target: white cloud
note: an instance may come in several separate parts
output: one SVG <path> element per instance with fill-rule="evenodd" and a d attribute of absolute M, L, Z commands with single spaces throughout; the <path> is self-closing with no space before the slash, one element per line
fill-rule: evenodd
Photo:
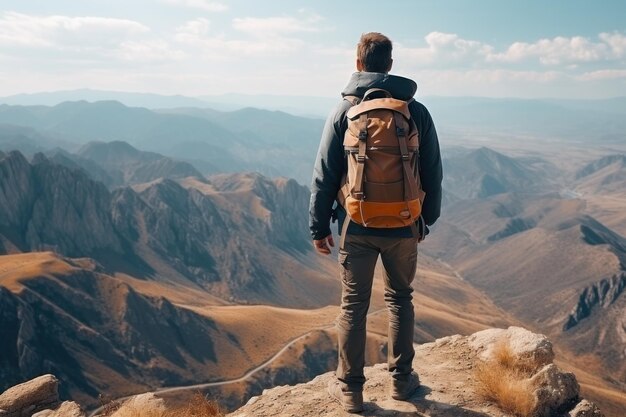
<path fill-rule="evenodd" d="M 112 53 L 113 56 L 120 58 L 126 61 L 145 62 L 160 62 L 179 61 L 187 57 L 186 53 L 180 50 L 173 49 L 167 42 L 160 40 L 149 40 L 147 41 L 127 41 L 122 43 L 119 48 Z"/>
<path fill-rule="evenodd" d="M 183 26 L 178 27 L 177 32 L 179 34 L 192 36 L 194 37 L 205 36 L 209 34 L 210 24 L 210 20 L 203 18 L 200 18 L 186 22 Z"/>
<path fill-rule="evenodd" d="M 582 81 L 592 81 L 605 80 L 626 79 L 626 70 L 612 69 L 605 69 L 603 70 L 598 70 L 584 73 L 577 77 L 576 78 Z"/>
<path fill-rule="evenodd" d="M 471 63 L 477 61 L 483 61 L 485 57 L 493 51 L 493 47 L 487 44 L 477 41 L 460 38 L 457 34 L 438 32 L 430 32 L 425 38 L 427 47 L 409 47 L 400 43 L 397 48 L 398 56 L 403 56 L 410 60 L 413 64 L 421 67 L 454 63 Z"/>
<path fill-rule="evenodd" d="M 284 16 L 276 17 L 258 18 L 254 17 L 238 18 L 233 19 L 233 28 L 240 31 L 256 37 L 287 35 L 300 32 L 316 32 L 320 31 L 319 22 L 323 19 L 319 15 L 312 13 L 301 13 L 303 17 Z"/>
<path fill-rule="evenodd" d="M 305 45 L 302 40 L 285 38 L 255 39 L 256 40 L 238 39 L 230 39 L 223 35 L 207 36 L 200 35 L 194 32 L 184 31 L 180 31 L 175 35 L 175 39 L 182 47 L 191 48 L 195 48 L 195 55 L 198 59 L 219 60 L 240 60 L 246 57 L 254 56 L 259 57 L 282 55 L 297 51 Z"/>
<path fill-rule="evenodd" d="M 116 43 L 128 36 L 147 32 L 151 30 L 146 26 L 133 20 L 99 17 L 74 17 L 54 15 L 50 16 L 35 16 L 12 12 L 5 12 L 0 15 L 0 44 L 11 46 L 18 46 L 41 47 L 83 45 L 92 45 L 96 47 L 100 47 Z"/>
<path fill-rule="evenodd" d="M 55 15 L 49 16 L 35 16 L 12 12 L 0 13 L 0 42 L 6 55 L 18 60 L 29 61 L 36 65 L 43 63 L 49 68 L 68 68 L 72 64 L 81 68 L 92 67 L 92 68 L 117 66 L 122 67 L 130 62 L 151 62 L 183 59 L 184 53 L 171 47 L 167 41 L 159 39 L 147 26 L 132 20 L 90 16 L 76 17 Z"/>
<path fill-rule="evenodd" d="M 613 56 L 620 58 L 626 56 L 626 36 L 622 34 L 617 32 L 611 33 L 601 33 L 599 36 L 600 39 L 610 47 L 613 54 Z"/>
<path fill-rule="evenodd" d="M 293 35 L 298 32 L 312 32 L 320 30 L 313 23 L 321 20 L 320 16 L 309 13 L 300 13 L 303 17 L 291 17 L 287 16 L 263 18 L 236 18 L 231 22 L 234 29 L 242 33 L 243 37 L 239 37 L 222 33 L 216 34 L 210 33 L 210 22 L 202 18 L 189 21 L 177 28 L 174 39 L 182 45 L 198 48 L 198 52 L 207 58 L 215 60 L 236 60 L 245 57 L 255 56 L 257 57 L 287 55 L 298 51 L 308 46 L 305 41 Z"/>
<path fill-rule="evenodd" d="M 557 65 L 577 63 L 595 62 L 605 60 L 614 60 L 624 57 L 626 48 L 626 37 L 618 32 L 613 33 L 603 33 L 599 35 L 600 42 L 595 42 L 585 37 L 580 36 L 568 37 L 556 37 L 552 39 L 542 39 L 534 43 L 514 42 L 505 52 L 490 54 L 487 61 L 496 62 L 504 62 L 515 63 L 535 58 L 545 65 Z"/>
<path fill-rule="evenodd" d="M 200 9 L 209 12 L 220 12 L 228 10 L 228 6 L 222 2 L 206 0 L 162 0 L 163 3 L 179 6 Z"/>

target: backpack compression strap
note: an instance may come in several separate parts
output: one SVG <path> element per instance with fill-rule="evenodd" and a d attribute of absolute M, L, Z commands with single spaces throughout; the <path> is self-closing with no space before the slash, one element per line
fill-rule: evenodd
<path fill-rule="evenodd" d="M 363 201 L 364 197 L 363 186 L 364 172 L 366 157 L 366 149 L 368 133 L 367 126 L 368 128 L 368 119 L 366 113 L 362 113 L 359 117 L 359 135 L 358 152 L 356 158 L 357 162 L 355 180 L 349 193 L 357 199 Z M 349 224 L 352 221 L 347 210 L 346 210 L 346 217 L 342 229 L 339 248 L 342 249 L 344 248 L 346 236 Z"/>
<path fill-rule="evenodd" d="M 413 170 L 411 169 L 410 162 L 411 155 L 409 153 L 406 138 L 406 131 L 400 127 L 401 115 L 394 112 L 394 120 L 396 127 L 396 132 L 400 149 L 404 176 L 404 197 L 406 201 L 412 200 L 419 197 L 419 188 L 420 180 L 419 175 L 416 176 L 412 174 Z M 415 177 L 416 181 L 412 181 Z"/>
<path fill-rule="evenodd" d="M 345 245 L 345 241 L 349 225 L 351 221 L 350 215 L 347 210 L 345 210 L 346 216 L 344 219 L 343 226 L 342 225 L 340 240 L 339 245 L 339 249 L 343 249 Z M 361 97 L 353 95 L 347 95 L 342 98 L 349 102 L 353 106 L 358 105 L 361 101 Z M 348 183 L 346 183 L 342 187 L 346 187 L 346 191 L 349 195 L 349 189 L 347 189 Z M 366 153 L 364 148 L 362 152 L 359 147 L 359 153 Z M 343 200 L 341 203 L 344 204 Z"/>

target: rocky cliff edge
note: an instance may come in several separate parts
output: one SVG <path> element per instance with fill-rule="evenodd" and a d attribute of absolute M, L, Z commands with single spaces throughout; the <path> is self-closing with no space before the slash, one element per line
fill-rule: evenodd
<path fill-rule="evenodd" d="M 508 417 L 512 416 L 555 417 L 599 417 L 603 415 L 596 406 L 580 397 L 579 386 L 574 375 L 560 370 L 553 362 L 554 355 L 550 341 L 545 337 L 518 327 L 511 327 L 507 329 L 488 329 L 469 336 L 451 336 L 439 339 L 434 342 L 415 346 L 416 354 L 413 364 L 420 377 L 421 386 L 412 398 L 406 402 L 392 400 L 388 393 L 390 381 L 386 365 L 379 364 L 365 370 L 367 381 L 364 388 L 365 411 L 361 415 L 376 417 L 396 416 L 469 417 Z M 284 386 L 265 390 L 262 395 L 250 399 L 246 405 L 232 413 L 228 417 L 272 417 L 276 416 L 293 417 L 344 416 L 348 414 L 327 394 L 326 387 L 334 377 L 333 371 L 319 376 L 307 383 L 291 386 Z M 480 379 L 480 369 L 495 367 L 508 354 L 505 359 L 519 367 L 519 384 L 528 394 L 531 401 L 529 410 L 522 412 L 504 408 L 511 407 L 506 398 L 502 398 L 503 405 L 489 395 Z M 509 383 L 510 375 L 503 375 L 494 382 L 503 385 Z M 513 395 L 520 395 L 513 390 Z"/>
<path fill-rule="evenodd" d="M 551 342 L 545 337 L 517 327 L 506 329 L 487 329 L 468 336 L 455 335 L 439 339 L 434 342 L 415 346 L 416 354 L 413 365 L 420 377 L 421 386 L 409 401 L 394 401 L 388 394 L 390 378 L 385 364 L 379 364 L 365 369 L 367 381 L 364 388 L 365 410 L 361 415 L 375 417 L 397 416 L 402 417 L 422 416 L 437 417 L 605 417 L 596 405 L 580 397 L 579 385 L 574 374 L 562 371 L 553 363 L 554 355 Z M 327 394 L 326 387 L 335 375 L 329 371 L 307 383 L 290 386 L 282 386 L 265 390 L 260 396 L 252 397 L 246 404 L 226 417 L 336 417 L 349 415 Z M 84 417 L 84 413 L 75 403 L 59 402 L 56 377 L 47 375 L 9 389 L 0 395 L 0 416 L 13 417 L 29 416 L 46 417 Z M 168 403 L 154 394 L 144 394 L 129 400 L 128 406 L 140 410 L 136 417 L 162 415 L 168 411 Z M 132 402 L 140 399 L 150 406 L 134 407 Z"/>

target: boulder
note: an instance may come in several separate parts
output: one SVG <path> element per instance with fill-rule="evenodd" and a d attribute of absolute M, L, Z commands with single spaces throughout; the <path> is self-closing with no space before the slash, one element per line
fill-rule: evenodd
<path fill-rule="evenodd" d="M 569 412 L 568 417 L 604 417 L 604 415 L 595 404 L 583 399 Z"/>
<path fill-rule="evenodd" d="M 508 345 L 517 359 L 518 364 L 533 370 L 538 370 L 545 366 L 553 362 L 555 355 L 553 351 L 552 344 L 545 335 L 533 333 L 521 327 L 512 326 L 507 329 L 489 329 L 477 332 L 470 336 L 468 341 L 470 345 L 477 353 L 480 359 L 488 361 L 493 357 L 494 348 L 503 343 Z"/>
<path fill-rule="evenodd" d="M 0 395 L 0 416 L 5 417 L 29 417 L 39 411 L 55 407 L 59 404 L 58 389 L 58 381 L 53 375 L 47 374 L 8 389 Z"/>
<path fill-rule="evenodd" d="M 573 408 L 579 399 L 579 392 L 580 388 L 575 376 L 573 373 L 565 372 L 561 371 L 555 364 L 547 365 L 534 375 L 530 379 L 537 402 L 535 413 L 537 416 L 548 417 L 555 415 L 559 415 Z"/>
<path fill-rule="evenodd" d="M 167 411 L 167 407 L 163 399 L 155 396 L 153 393 L 145 393 L 133 397 L 123 403 L 119 410 L 113 413 L 110 417 L 122 417 L 130 415 L 134 412 L 136 413 L 141 410 L 149 410 L 151 414 L 149 415 L 159 415 Z"/>
<path fill-rule="evenodd" d="M 65 401 L 57 408 L 53 410 L 47 410 L 41 411 L 33 415 L 32 417 L 86 417 L 85 413 L 77 403 L 70 401 Z"/>

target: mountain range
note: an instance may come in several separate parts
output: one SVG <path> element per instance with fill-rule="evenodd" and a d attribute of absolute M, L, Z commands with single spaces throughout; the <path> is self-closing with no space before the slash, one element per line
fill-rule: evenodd
<path fill-rule="evenodd" d="M 43 372 L 53 372 L 67 381 L 62 393 L 92 406 L 100 393 L 116 397 L 162 387 L 235 379 L 266 360 L 287 343 L 294 341 L 294 346 L 245 383 L 233 381 L 213 393 L 226 405 L 233 408 L 271 384 L 303 381 L 336 365 L 332 326 L 338 308 L 324 306 L 337 303 L 339 286 L 334 261 L 313 256 L 306 225 L 309 192 L 293 180 L 271 180 L 258 174 L 221 174 L 207 178 L 196 176 L 174 179 L 161 178 L 144 183 L 109 188 L 92 178 L 86 169 L 58 164 L 39 152 L 29 162 L 20 152 L 0 153 L 0 195 L 3 201 L 0 228 L 0 321 L 7 332 L 2 343 L 3 358 L 1 379 L 8 385 Z M 451 331 L 469 332 L 506 323 L 508 319 L 487 300 L 433 259 L 420 276 L 418 340 L 430 341 Z M 386 327 L 381 280 L 375 285 L 370 326 L 368 364 L 383 360 Z M 100 152 L 102 171 L 123 162 L 129 148 L 114 142 L 108 151 L 121 153 L 116 157 Z M 445 304 L 439 298 L 442 293 L 452 295 Z M 268 322 L 276 331 L 267 333 Z"/>
<path fill-rule="evenodd" d="M 80 153 L 89 152 L 81 147 L 90 142 L 126 142 L 136 147 L 185 160 L 203 174 L 226 172 L 257 171 L 268 175 L 294 178 L 303 183 L 309 184 L 316 149 L 323 124 L 322 120 L 303 118 L 283 113 L 249 108 L 228 113 L 196 109 L 182 109 L 157 112 L 143 108 L 128 107 L 116 101 L 88 102 L 63 102 L 53 107 L 41 106 L 16 106 L 0 105 L 0 149 L 8 150 L 17 149 L 27 152 L 46 151 L 58 147 Z"/>
<path fill-rule="evenodd" d="M 195 107 L 192 102 L 157 110 L 128 107 L 118 102 L 73 102 L 52 106 L 0 105 L 0 323 L 10 336 L 0 342 L 3 354 L 0 379 L 7 386 L 48 371 L 69 381 L 63 393 L 93 407 L 99 393 L 116 397 L 167 386 L 191 386 L 200 382 L 229 382 L 209 391 L 231 408 L 269 385 L 300 382 L 335 366 L 333 323 L 340 294 L 335 261 L 314 255 L 307 230 L 308 189 L 298 183 L 307 183 L 323 121 L 272 111 L 247 108 L 227 112 Z M 442 133 L 445 201 L 442 216 L 420 248 L 420 269 L 415 281 L 416 343 L 456 333 L 467 334 L 489 327 L 520 323 L 549 335 L 579 371 L 585 395 L 601 404 L 618 404 L 626 383 L 624 321 L 626 246 L 625 150 L 619 117 L 614 116 L 607 129 L 596 128 L 620 101 L 601 102 L 549 102 L 510 125 L 517 133 L 508 140 L 479 136 L 465 146 L 450 146 Z M 506 119 L 482 123 L 489 114 L 497 116 L 508 101 L 469 99 L 460 102 L 441 132 L 468 125 L 463 141 L 482 129 L 505 129 Z M 382 284 L 377 278 L 368 325 L 368 362 L 383 361 L 386 326 Z M 566 133 L 600 113 L 592 138 L 582 139 L 579 133 L 551 142 L 550 135 Z M 567 109 L 541 132 L 521 125 Z M 572 122 L 557 131 L 549 130 L 566 119 Z M 493 111 L 475 117 L 483 104 Z M 260 366 L 260 370 L 242 381 L 237 379 Z M 532 102 L 516 102 L 519 112 Z M 537 135 L 524 142 L 522 133 Z"/>

